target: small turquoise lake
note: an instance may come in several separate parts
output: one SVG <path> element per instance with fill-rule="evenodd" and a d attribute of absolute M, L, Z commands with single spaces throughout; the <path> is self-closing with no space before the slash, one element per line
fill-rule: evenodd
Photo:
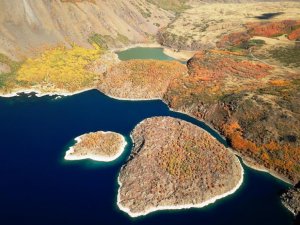
<path fill-rule="evenodd" d="M 142 217 L 132 218 L 118 209 L 116 202 L 118 185 L 117 180 L 118 172 L 129 156 L 132 144 L 130 137 L 130 131 L 141 121 L 146 118 L 156 116 L 171 116 L 188 121 L 208 131 L 221 142 L 227 144 L 218 134 L 203 123 L 183 114 L 171 111 L 161 100 L 141 101 L 123 101 L 110 98 L 96 90 L 92 90 L 71 96 L 59 98 L 47 96 L 39 98 L 32 94 L 9 98 L 0 98 L 0 178 L 0 225 L 7 225 L 123 225 L 253 225 L 293 225 L 293 216 L 280 202 L 279 195 L 288 185 L 266 173 L 256 171 L 243 165 L 245 172 L 243 184 L 237 192 L 206 207 L 197 209 L 158 211 Z M 96 162 L 91 160 L 73 161 L 67 161 L 63 159 L 65 152 L 72 143 L 74 138 L 82 134 L 99 130 L 117 132 L 124 135 L 129 143 L 121 157 L 115 161 L 108 163 Z M 157 58 L 163 60 L 173 60 L 164 54 L 162 49 L 156 48 L 152 49 L 136 48 L 119 53 L 121 60 L 136 58 Z"/>

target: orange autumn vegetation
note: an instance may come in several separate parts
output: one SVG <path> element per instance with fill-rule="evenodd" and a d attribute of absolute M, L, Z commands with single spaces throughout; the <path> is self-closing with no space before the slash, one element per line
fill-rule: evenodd
<path fill-rule="evenodd" d="M 288 37 L 289 40 L 295 40 L 300 38 L 300 27 L 297 29 L 296 29 L 289 34 Z"/>
<path fill-rule="evenodd" d="M 235 122 L 231 122 L 224 125 L 224 132 L 226 136 L 230 141 L 233 148 L 241 150 L 245 150 L 250 151 L 254 153 L 257 153 L 259 150 L 255 143 L 252 142 L 243 138 L 242 133 L 241 127 L 239 126 L 238 122 L 234 121 Z"/>
<path fill-rule="evenodd" d="M 225 35 L 217 42 L 217 47 L 220 48 L 224 48 L 228 46 L 237 46 L 248 41 L 251 37 L 246 31 L 242 31 L 244 32 L 236 32 Z"/>
<path fill-rule="evenodd" d="M 291 174 L 295 173 L 295 163 L 300 161 L 300 147 L 295 147 L 291 145 L 281 145 L 273 140 L 272 139 L 269 143 L 258 146 L 253 142 L 243 137 L 243 132 L 239 124 L 235 121 L 230 122 L 225 124 L 223 128 L 223 132 L 230 142 L 233 148 L 239 151 L 243 155 L 250 156 L 255 159 L 261 161 L 263 165 L 276 171 L 289 171 L 285 173 Z M 281 160 L 274 156 L 274 151 L 283 152 Z"/>
<path fill-rule="evenodd" d="M 287 34 L 288 40 L 295 40 L 300 38 L 300 21 L 292 20 L 282 20 L 284 21 L 266 22 L 254 22 L 245 24 L 246 30 L 244 31 L 231 33 L 223 36 L 217 43 L 217 47 L 222 48 L 229 46 L 238 46 L 244 43 L 247 43 L 251 38 L 255 36 L 268 37 L 270 38 Z"/>
<path fill-rule="evenodd" d="M 189 66 L 190 70 L 190 74 L 194 76 L 198 76 L 198 78 L 205 81 L 225 79 L 223 78 L 231 75 L 242 78 L 254 78 L 256 79 L 265 77 L 269 75 L 272 67 L 265 64 L 260 63 L 256 63 L 244 60 L 240 61 L 235 60 L 229 57 L 218 57 L 217 53 L 211 51 L 212 54 L 206 52 L 199 52 L 193 57 L 197 60 L 192 61 Z"/>
<path fill-rule="evenodd" d="M 275 80 L 271 80 L 269 83 L 274 86 L 285 86 L 289 84 L 289 82 L 285 80 L 279 79 Z"/>
<path fill-rule="evenodd" d="M 111 68 L 107 73 L 100 81 L 98 88 L 104 93 L 117 97 L 122 98 L 146 99 L 153 98 L 162 98 L 168 87 L 171 80 L 183 76 L 187 74 L 186 66 L 176 61 L 145 60 L 129 60 L 127 61 L 123 61 Z"/>
<path fill-rule="evenodd" d="M 164 98 L 171 108 L 185 112 L 209 123 L 227 138 L 235 150 L 258 165 L 262 166 L 270 170 L 292 182 L 296 182 L 299 178 L 300 170 L 299 164 L 300 160 L 299 137 L 297 110 L 299 105 L 299 98 L 296 97 L 299 89 L 298 74 L 279 72 L 276 66 L 272 67 L 255 61 L 250 60 L 243 56 L 228 54 L 217 51 L 203 51 L 198 53 L 187 63 L 189 75 L 172 81 Z M 288 133 L 295 136 L 292 141 L 288 140 Z M 265 135 L 263 131 L 266 127 L 271 132 Z M 285 114 L 290 111 L 289 115 Z"/>
<path fill-rule="evenodd" d="M 290 20 L 282 20 L 284 21 L 279 21 L 269 22 L 265 23 L 261 22 L 250 23 L 246 24 L 247 29 L 251 36 L 255 36 L 272 37 L 276 36 L 290 33 L 293 29 L 293 27 L 295 27 L 300 24 L 300 21 Z"/>

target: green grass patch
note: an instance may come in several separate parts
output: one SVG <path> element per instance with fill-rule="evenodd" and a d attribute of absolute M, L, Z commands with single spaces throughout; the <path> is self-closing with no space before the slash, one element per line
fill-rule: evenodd
<path fill-rule="evenodd" d="M 107 49 L 108 47 L 106 42 L 107 42 L 105 37 L 97 33 L 92 34 L 88 39 L 88 42 L 93 45 L 94 44 L 103 49 Z"/>
<path fill-rule="evenodd" d="M 12 72 L 6 73 L 0 73 L 0 89 L 7 89 L 10 87 L 14 86 L 17 82 L 16 80 L 17 72 L 21 66 L 23 62 L 19 62 L 11 60 L 11 59 L 3 54 L 0 54 L 0 62 L 5 64 L 9 66 L 11 71 Z"/>
<path fill-rule="evenodd" d="M 186 4 L 189 1 L 185 0 L 147 0 L 148 2 L 153 4 L 165 10 L 172 11 L 176 13 L 180 13 L 192 7 Z"/>
<path fill-rule="evenodd" d="M 300 67 L 300 48 L 294 47 L 280 47 L 270 50 L 269 55 L 270 53 L 270 57 L 275 59 L 282 63 L 284 66 L 295 67 Z"/>
<path fill-rule="evenodd" d="M 118 35 L 116 39 L 118 41 L 124 44 L 129 44 L 130 42 L 130 40 L 125 36 L 119 33 L 118 34 Z"/>

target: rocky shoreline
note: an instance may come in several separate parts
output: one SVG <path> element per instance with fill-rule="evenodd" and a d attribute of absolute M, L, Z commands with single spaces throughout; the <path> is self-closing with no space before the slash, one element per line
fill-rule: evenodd
<path fill-rule="evenodd" d="M 284 206 L 290 211 L 297 217 L 299 217 L 300 215 L 300 183 L 294 186 L 296 187 L 291 188 L 281 195 L 281 200 Z"/>
<path fill-rule="evenodd" d="M 37 97 L 50 96 L 70 96 L 84 92 L 94 89 L 96 88 L 90 88 L 84 89 L 77 91 L 72 92 L 58 89 L 50 91 L 44 91 L 38 88 L 19 88 L 9 93 L 0 93 L 0 97 L 7 98 L 15 97 L 20 95 L 21 94 L 27 94 L 34 93 Z"/>

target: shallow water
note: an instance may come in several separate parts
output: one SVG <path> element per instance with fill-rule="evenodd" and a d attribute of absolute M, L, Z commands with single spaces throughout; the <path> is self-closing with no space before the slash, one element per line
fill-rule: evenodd
<path fill-rule="evenodd" d="M 227 144 L 219 135 L 204 124 L 188 116 L 170 111 L 162 101 L 120 101 L 109 98 L 95 90 L 55 100 L 54 97 L 45 96 L 40 98 L 24 95 L 12 98 L 0 98 L 0 157 L 0 224 L 7 225 L 13 224 L 64 225 L 116 224 L 125 225 L 129 224 L 144 225 L 164 224 L 181 225 L 193 224 L 214 225 L 228 224 L 233 225 L 249 225 L 258 224 L 287 225 L 292 224 L 293 216 L 280 204 L 279 193 L 288 185 L 266 173 L 258 172 L 244 166 L 245 172 L 244 183 L 237 192 L 206 207 L 199 209 L 154 212 L 146 216 L 137 218 L 131 218 L 117 208 L 116 201 L 118 184 L 117 178 L 120 168 L 130 154 L 131 142 L 129 135 L 131 130 L 143 119 L 154 116 L 171 116 L 183 119 L 193 123 L 207 130 L 220 141 Z M 73 161 L 65 161 L 63 157 L 67 147 L 73 143 L 72 139 L 84 133 L 98 130 L 113 131 L 123 134 L 129 143 L 125 151 L 119 159 L 110 163 L 95 162 L 91 160 Z"/>
<path fill-rule="evenodd" d="M 119 52 L 118 53 L 119 59 L 121 60 L 140 59 L 157 59 L 159 60 L 170 61 L 175 59 L 171 57 L 164 54 L 162 48 L 150 48 L 138 47 L 136 48 L 131 48 L 127 50 Z"/>

